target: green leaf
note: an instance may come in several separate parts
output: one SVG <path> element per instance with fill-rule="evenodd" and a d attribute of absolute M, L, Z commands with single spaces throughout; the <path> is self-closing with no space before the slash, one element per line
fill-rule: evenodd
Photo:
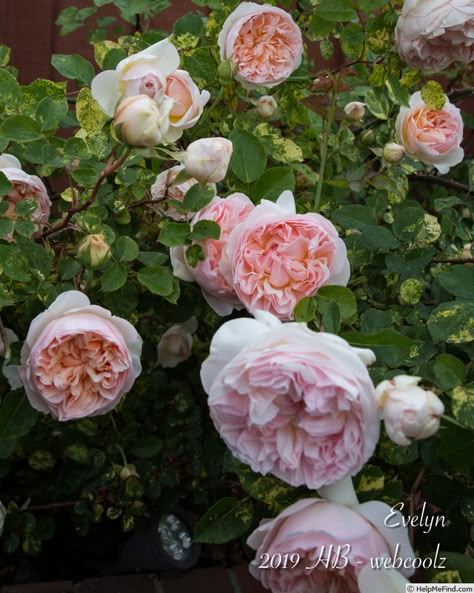
<path fill-rule="evenodd" d="M 37 271 L 46 277 L 50 271 L 52 263 L 52 256 L 42 245 L 31 242 L 23 242 L 21 246 L 22 247 L 22 251 L 29 263 L 32 269 Z"/>
<path fill-rule="evenodd" d="M 351 24 L 344 26 L 341 32 L 340 41 L 342 51 L 349 59 L 354 60 L 360 59 L 362 57 L 364 49 L 365 37 L 364 30 L 360 24 Z"/>
<path fill-rule="evenodd" d="M 210 509 L 205 513 L 203 517 L 199 520 L 194 529 L 194 541 L 205 543 L 221 544 L 225 543 L 241 536 L 249 530 L 252 524 L 254 511 L 252 502 L 248 499 L 237 500 L 237 498 L 229 497 L 220 500 Z"/>
<path fill-rule="evenodd" d="M 205 254 L 202 246 L 198 244 L 193 244 L 187 248 L 185 253 L 186 261 L 190 267 L 195 267 L 199 261 L 203 261 L 205 258 Z"/>
<path fill-rule="evenodd" d="M 299 301 L 295 307 L 294 311 L 295 321 L 300 322 L 309 322 L 313 320 L 316 312 L 316 301 L 314 297 L 305 297 Z"/>
<path fill-rule="evenodd" d="M 474 340 L 474 303 L 470 302 L 450 302 L 441 304 L 431 314 L 428 320 L 428 328 L 434 343 L 445 342 L 456 344 L 469 342 Z"/>
<path fill-rule="evenodd" d="M 37 415 L 37 411 L 32 408 L 23 390 L 17 390 L 7 394 L 0 409 L 0 440 L 9 439 L 14 439 L 25 435 L 32 427 L 35 423 Z"/>
<path fill-rule="evenodd" d="M 397 249 L 400 245 L 399 241 L 394 236 L 392 232 L 388 228 L 380 226 L 371 225 L 367 225 L 361 235 L 356 235 L 356 239 L 360 245 L 374 251 L 386 251 L 392 249 Z"/>
<path fill-rule="evenodd" d="M 464 381 L 466 371 L 464 363 L 454 356 L 449 354 L 441 354 L 436 357 L 433 366 L 433 370 L 439 386 L 444 390 L 451 389 L 459 385 Z"/>
<path fill-rule="evenodd" d="M 375 117 L 379 119 L 386 120 L 389 118 L 390 110 L 390 103 L 386 95 L 378 92 L 376 93 L 372 88 L 365 94 L 365 101 L 369 110 Z"/>
<path fill-rule="evenodd" d="M 361 205 L 348 205 L 332 213 L 331 218 L 345 229 L 356 229 L 362 231 L 368 225 L 377 225 L 377 220 L 374 213 L 369 207 Z"/>
<path fill-rule="evenodd" d="M 417 236 L 424 223 L 424 212 L 421 208 L 411 207 L 407 207 L 397 211 L 392 227 L 394 233 L 401 241 L 408 241 Z"/>
<path fill-rule="evenodd" d="M 361 348 L 369 348 L 373 350 L 376 355 L 378 363 L 393 368 L 397 367 L 406 360 L 416 356 L 419 349 L 419 342 L 391 329 L 385 329 L 378 332 L 370 334 L 364 334 L 354 331 L 345 332 L 342 336 L 345 339 L 353 346 Z"/>
<path fill-rule="evenodd" d="M 62 75 L 67 78 L 76 80 L 83 85 L 89 85 L 96 74 L 93 67 L 86 59 L 79 55 L 75 54 L 70 55 L 60 54 L 52 54 L 51 63 L 56 70 Z"/>
<path fill-rule="evenodd" d="M 324 315 L 331 303 L 336 303 L 340 312 L 342 319 L 351 319 L 357 312 L 357 305 L 356 298 L 350 289 L 340 286 L 324 286 L 319 289 L 316 295 L 316 302 L 319 311 Z"/>
<path fill-rule="evenodd" d="M 421 97 L 424 102 L 429 109 L 438 110 L 442 110 L 446 102 L 446 96 L 443 88 L 439 82 L 432 80 L 422 86 L 421 91 Z"/>
<path fill-rule="evenodd" d="M 30 278 L 28 262 L 24 254 L 19 249 L 12 245 L 7 246 L 5 245 L 0 245 L 0 261 L 3 272 L 8 278 L 22 282 L 29 282 Z"/>
<path fill-rule="evenodd" d="M 186 52 L 183 58 L 183 67 L 189 72 L 193 79 L 196 78 L 201 78 L 208 84 L 212 83 L 215 79 L 217 75 L 217 65 L 212 53 L 208 48 L 199 48 L 193 51 Z"/>
<path fill-rule="evenodd" d="M 0 237 L 4 237 L 10 233 L 12 232 L 14 226 L 14 222 L 10 219 L 6 217 L 0 217 Z"/>
<path fill-rule="evenodd" d="M 259 178 L 265 170 L 267 161 L 264 146 L 257 138 L 247 131 L 235 127 L 229 138 L 232 142 L 233 146 L 233 151 L 230 162 L 230 167 L 235 176 L 241 181 L 245 183 L 249 183 L 254 181 Z"/>
<path fill-rule="evenodd" d="M 288 167 L 275 167 L 266 170 L 256 181 L 252 188 L 252 198 L 258 201 L 262 199 L 276 201 L 283 191 L 288 190 L 292 192 L 295 190 L 295 177 L 292 169 Z"/>
<path fill-rule="evenodd" d="M 360 10 L 368 14 L 370 14 L 386 5 L 388 2 L 388 0 L 358 0 L 358 5 Z"/>
<path fill-rule="evenodd" d="M 37 107 L 36 114 L 38 119 L 41 123 L 41 130 L 46 131 L 56 129 L 68 111 L 68 106 L 66 97 L 46 97 L 41 100 Z"/>
<path fill-rule="evenodd" d="M 352 19 L 357 16 L 357 14 L 354 8 L 354 2 L 351 0 L 321 0 L 317 7 L 317 11 L 319 16 L 327 21 L 344 22 Z"/>
<path fill-rule="evenodd" d="M 474 294 L 474 268 L 469 266 L 458 266 L 453 266 L 449 269 L 441 272 L 435 277 L 444 289 L 454 296 L 468 299 L 472 299 Z"/>
<path fill-rule="evenodd" d="M 221 230 L 219 225 L 215 221 L 209 220 L 200 220 L 192 226 L 192 230 L 189 235 L 190 240 L 194 240 L 219 239 Z"/>
<path fill-rule="evenodd" d="M 145 267 L 138 271 L 137 277 L 139 282 L 152 293 L 161 296 L 167 297 L 174 291 L 174 284 L 173 282 L 174 278 L 170 270 L 165 267 Z"/>
<path fill-rule="evenodd" d="M 78 95 L 76 102 L 76 116 L 81 126 L 88 132 L 98 132 L 102 129 L 109 118 L 102 110 L 99 105 L 92 96 L 89 88 L 82 88 Z"/>
<path fill-rule="evenodd" d="M 165 222 L 160 232 L 158 239 L 159 242 L 168 247 L 183 245 L 188 241 L 190 230 L 190 225 L 187 223 Z"/>
<path fill-rule="evenodd" d="M 79 272 L 81 267 L 81 263 L 69 257 L 65 257 L 61 258 L 58 264 L 58 272 L 63 280 L 68 280 L 72 278 L 75 274 Z"/>
<path fill-rule="evenodd" d="M 462 424 L 471 429 L 474 430 L 474 382 L 468 385 L 455 387 L 452 392 L 452 409 L 454 417 Z"/>
<path fill-rule="evenodd" d="M 114 247 L 114 252 L 118 260 L 128 262 L 135 260 L 138 256 L 139 252 L 139 248 L 137 244 L 134 240 L 127 236 L 121 236 L 115 244 Z"/>
<path fill-rule="evenodd" d="M 127 280 L 127 268 L 120 263 L 114 262 L 107 270 L 102 276 L 101 280 L 102 290 L 105 292 L 111 292 L 117 290 L 123 286 Z"/>
<path fill-rule="evenodd" d="M 4 67 L 8 65 L 10 59 L 11 51 L 9 47 L 5 45 L 0 45 L 0 67 Z"/>
<path fill-rule="evenodd" d="M 137 438 L 134 443 L 131 452 L 136 456 L 140 458 L 150 458 L 155 456 L 162 450 L 163 446 L 163 441 L 157 437 L 152 435 L 148 435 Z"/>
<path fill-rule="evenodd" d="M 383 435 L 379 443 L 378 454 L 382 460 L 389 464 L 398 466 L 412 463 L 419 457 L 419 446 L 418 442 L 414 440 L 410 445 L 405 447 L 399 446 L 394 443 L 385 435 Z"/>
<path fill-rule="evenodd" d="M 139 252 L 138 260 L 146 266 L 155 267 L 159 267 L 168 260 L 168 256 L 163 253 L 155 252 Z"/>
<path fill-rule="evenodd" d="M 13 140 L 21 143 L 34 141 L 42 138 L 42 134 L 40 132 L 40 126 L 35 120 L 29 117 L 20 115 L 13 115 L 5 119 L 0 126 L 0 137 L 10 140 Z"/>
<path fill-rule="evenodd" d="M 12 187 L 11 183 L 3 172 L 0 169 L 0 196 L 3 196 L 8 195 Z M 0 233 L 0 236 L 4 236 L 4 233 Z"/>
<path fill-rule="evenodd" d="M 0 104 L 7 106 L 10 108 L 18 103 L 22 97 L 21 88 L 17 81 L 11 73 L 4 69 L 0 69 Z"/>
<path fill-rule="evenodd" d="M 196 37 L 201 37 L 204 32 L 205 26 L 205 22 L 202 16 L 196 14 L 190 13 L 176 20 L 173 26 L 173 35 L 177 37 L 177 36 L 186 34 L 190 34 Z"/>
<path fill-rule="evenodd" d="M 198 183 L 195 183 L 186 193 L 183 200 L 182 205 L 184 209 L 192 212 L 196 212 L 208 205 L 213 198 L 215 194 L 214 188 L 213 188 L 207 184 L 203 190 Z"/>

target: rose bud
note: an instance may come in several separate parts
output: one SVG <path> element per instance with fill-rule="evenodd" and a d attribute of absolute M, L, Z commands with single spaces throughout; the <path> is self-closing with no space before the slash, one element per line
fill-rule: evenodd
<path fill-rule="evenodd" d="M 158 106 L 155 101 L 146 95 L 138 95 L 124 99 L 119 105 L 115 115 L 114 124 L 122 141 L 132 146 L 145 147 L 152 147 L 166 142 L 165 137 L 169 129 L 170 122 L 169 115 L 174 103 L 172 99 L 166 99 Z"/>
<path fill-rule="evenodd" d="M 191 353 L 193 339 L 192 335 L 197 329 L 197 319 L 193 317 L 183 324 L 176 324 L 169 328 L 162 336 L 158 345 L 158 364 L 163 367 L 169 368 L 173 368 L 190 357 Z"/>
<path fill-rule="evenodd" d="M 392 142 L 385 144 L 383 151 L 383 155 L 384 159 L 391 163 L 395 164 L 399 162 L 403 156 L 405 152 L 405 148 L 399 144 Z"/>
<path fill-rule="evenodd" d="M 417 385 L 421 378 L 404 375 L 398 375 L 392 379 L 383 381 L 376 387 L 376 394 L 383 416 L 386 430 L 390 439 L 398 445 L 407 446 L 411 443 L 410 438 L 423 439 L 430 437 L 439 429 L 440 419 L 444 412 L 444 406 L 440 399 L 431 391 L 425 390 Z"/>
<path fill-rule="evenodd" d="M 365 114 L 365 103 L 357 101 L 351 101 L 344 107 L 344 111 L 349 119 L 356 121 L 363 119 Z"/>
<path fill-rule="evenodd" d="M 201 184 L 212 183 L 216 183 L 224 179 L 226 175 L 233 149 L 232 142 L 222 137 L 216 137 L 214 138 L 205 138 L 194 141 L 188 147 L 184 154 L 183 160 L 186 172 L 192 177 L 198 180 Z"/>
<path fill-rule="evenodd" d="M 110 248 L 103 234 L 90 234 L 83 239 L 79 245 L 78 250 L 78 254 L 85 265 L 93 268 L 95 267 L 99 267 L 108 261 L 111 255 Z"/>
<path fill-rule="evenodd" d="M 266 95 L 259 98 L 257 102 L 257 111 L 259 115 L 263 118 L 268 118 L 272 117 L 275 113 L 277 109 L 277 104 L 275 100 L 272 96 Z"/>

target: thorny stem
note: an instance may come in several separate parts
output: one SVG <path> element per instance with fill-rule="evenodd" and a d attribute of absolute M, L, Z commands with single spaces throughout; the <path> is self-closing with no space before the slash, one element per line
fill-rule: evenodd
<path fill-rule="evenodd" d="M 322 189 L 327 158 L 329 136 L 336 110 L 336 93 L 333 87 L 331 103 L 328 113 L 327 120 L 323 119 L 323 129 L 322 140 L 320 150 L 320 154 L 321 160 L 319 174 L 318 184 L 315 199 L 315 212 L 319 211 Z"/>
<path fill-rule="evenodd" d="M 63 508 L 69 508 L 74 506 L 78 501 L 65 501 L 67 502 L 52 503 L 41 505 L 35 505 L 28 507 L 28 511 L 36 512 L 39 511 L 53 510 Z"/>
<path fill-rule="evenodd" d="M 441 177 L 433 176 L 425 174 L 413 174 L 409 176 L 409 180 L 414 181 L 422 181 L 436 185 L 440 186 L 445 187 L 459 191 L 468 195 L 473 192 L 468 185 L 452 180 L 446 179 Z"/>
<path fill-rule="evenodd" d="M 39 236 L 39 240 L 43 239 L 66 228 L 74 215 L 83 211 L 90 207 L 93 204 L 97 197 L 98 192 L 103 182 L 107 177 L 118 169 L 127 159 L 131 151 L 130 147 L 118 160 L 114 162 L 110 159 L 109 161 L 104 169 L 100 174 L 90 196 L 83 204 L 77 206 L 73 206 L 68 210 L 64 219 L 45 231 Z"/>
<path fill-rule="evenodd" d="M 448 97 L 454 101 L 455 100 L 459 100 L 461 99 L 474 97 L 474 87 L 469 87 L 461 89 L 456 89 L 448 93 L 447 94 Z"/>

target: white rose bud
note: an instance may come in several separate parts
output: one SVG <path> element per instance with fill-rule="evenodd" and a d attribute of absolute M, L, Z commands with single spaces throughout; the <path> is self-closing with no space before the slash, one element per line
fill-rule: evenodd
<path fill-rule="evenodd" d="M 193 340 L 192 335 L 197 328 L 197 319 L 193 317 L 183 324 L 175 324 L 163 334 L 158 345 L 158 364 L 164 367 L 171 368 L 175 367 L 180 363 L 190 358 Z"/>
<path fill-rule="evenodd" d="M 462 259 L 471 259 L 473 256 L 471 249 L 472 244 L 470 243 L 464 245 L 463 250 L 461 256 Z"/>
<path fill-rule="evenodd" d="M 159 106 L 153 99 L 146 95 L 136 95 L 124 99 L 118 106 L 115 115 L 114 124 L 122 141 L 132 146 L 145 147 L 153 147 L 166 142 L 165 138 L 170 126 L 169 114 L 175 102 L 170 99 L 164 99 Z"/>
<path fill-rule="evenodd" d="M 4 525 L 6 516 L 7 515 L 7 511 L 4 505 L 0 502 L 0 537 L 2 536 L 3 532 Z"/>
<path fill-rule="evenodd" d="M 431 391 L 425 390 L 417 385 L 421 378 L 404 375 L 399 375 L 392 379 L 383 381 L 376 387 L 376 396 L 383 415 L 386 430 L 390 439 L 398 445 L 407 446 L 411 443 L 410 438 L 423 439 L 430 437 L 439 429 L 440 419 L 444 412 L 444 406 L 440 399 Z"/>
<path fill-rule="evenodd" d="M 103 234 L 90 234 L 83 239 L 79 245 L 78 250 L 78 254 L 85 264 L 91 267 L 98 267 L 104 264 L 111 257 L 110 247 L 106 241 Z"/>
<path fill-rule="evenodd" d="M 395 164 L 399 162 L 405 153 L 405 149 L 402 145 L 392 142 L 385 144 L 383 151 L 383 155 L 384 159 L 391 163 Z"/>
<path fill-rule="evenodd" d="M 188 147 L 184 154 L 183 161 L 186 172 L 192 177 L 198 180 L 201 184 L 212 183 L 216 183 L 224 179 L 226 175 L 233 149 L 232 142 L 224 138 L 217 137 L 215 138 L 205 138 L 194 141 Z"/>
<path fill-rule="evenodd" d="M 345 112 L 349 119 L 356 121 L 363 119 L 365 115 L 365 103 L 357 101 L 352 101 L 347 104 L 344 108 L 344 112 Z"/>
<path fill-rule="evenodd" d="M 257 111 L 259 115 L 263 118 L 268 118 L 272 117 L 275 113 L 277 109 L 277 104 L 275 100 L 272 96 L 266 95 L 259 98 L 257 102 Z"/>

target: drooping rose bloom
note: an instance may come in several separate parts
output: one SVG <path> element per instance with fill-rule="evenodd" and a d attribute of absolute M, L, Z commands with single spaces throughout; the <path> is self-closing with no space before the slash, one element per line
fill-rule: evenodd
<path fill-rule="evenodd" d="M 229 285 L 233 287 L 239 299 L 252 314 L 257 310 L 267 310 L 281 319 L 293 319 L 295 305 L 304 297 L 314 295 L 320 287 L 329 284 L 346 286 L 350 273 L 345 244 L 330 221 L 317 213 L 297 214 L 292 193 L 286 190 L 275 203 L 265 200 L 238 226 L 229 235 L 222 260 L 221 270 Z"/>
<path fill-rule="evenodd" d="M 209 100 L 211 94 L 206 90 L 200 92 L 197 86 L 186 71 L 182 70 L 176 70 L 166 78 L 166 95 L 173 100 L 173 106 L 169 114 L 170 126 L 167 136 L 167 140 L 171 142 L 180 138 L 184 130 L 193 127 L 199 119 L 205 106 Z"/>
<path fill-rule="evenodd" d="M 20 377 L 31 405 L 39 411 L 50 414 L 62 421 L 104 414 L 116 407 L 123 395 L 129 391 L 141 370 L 140 358 L 142 341 L 134 327 L 127 320 L 111 315 L 110 311 L 99 306 L 91 305 L 87 296 L 77 291 L 68 291 L 58 296 L 48 309 L 36 317 L 31 324 L 21 352 Z"/>
<path fill-rule="evenodd" d="M 401 446 L 409 446 L 412 438 L 417 439 L 425 439 L 436 433 L 440 425 L 440 418 L 444 412 L 444 406 L 440 399 L 432 391 L 426 390 L 418 386 L 420 378 L 406 375 L 398 375 L 392 379 L 383 381 L 376 387 L 376 395 L 383 414 L 384 422 L 387 433 L 391 440 Z"/>
<path fill-rule="evenodd" d="M 459 163 L 463 160 L 464 152 L 460 145 L 463 138 L 463 123 L 460 110 L 450 102 L 447 96 L 445 104 L 441 110 L 429 109 L 424 102 L 419 91 L 410 97 L 409 107 L 401 106 L 396 122 L 397 141 L 404 146 L 408 156 L 415 158 L 426 164 L 435 166 L 441 174 L 447 173 L 450 167 Z"/>
<path fill-rule="evenodd" d="M 230 232 L 253 211 L 254 206 L 248 197 L 240 193 L 234 193 L 224 199 L 216 196 L 208 205 L 197 213 L 192 221 L 192 226 L 201 220 L 212 220 L 218 223 L 221 230 L 219 239 L 208 239 L 197 242 L 203 247 L 205 258 L 194 267 L 188 266 L 185 255 L 186 251 L 185 246 L 172 247 L 170 251 L 171 260 L 174 276 L 186 281 L 195 281 L 200 285 L 204 297 L 210 306 L 220 315 L 227 315 L 231 313 L 233 308 L 243 308 L 234 291 L 232 285 L 227 282 L 222 273 L 220 267 L 223 251 Z"/>
<path fill-rule="evenodd" d="M 0 155 L 0 169 L 10 182 L 12 187 L 8 194 L 1 199 L 7 202 L 8 206 L 6 212 L 2 215 L 14 220 L 17 218 L 16 211 L 16 207 L 22 200 L 34 200 L 38 206 L 31 216 L 32 221 L 36 223 L 39 231 L 48 220 L 50 215 L 51 203 L 46 187 L 40 178 L 34 175 L 30 175 L 22 171 L 20 163 L 16 157 L 6 154 Z M 8 241 L 12 241 L 12 234 L 10 233 L 1 238 Z"/>
<path fill-rule="evenodd" d="M 201 380 L 207 394 L 210 413 L 217 430 L 235 457 L 250 465 L 252 470 L 264 474 L 270 473 L 294 486 L 304 485 L 313 490 L 357 473 L 372 454 L 378 441 L 380 422 L 374 387 L 365 365 L 376 360 L 371 351 L 352 348 L 345 340 L 332 334 L 311 332 L 304 323 L 282 323 L 270 313 L 256 311 L 254 319 L 242 318 L 229 321 L 222 325 L 213 337 L 209 356 L 201 367 Z"/>
<path fill-rule="evenodd" d="M 401 58 L 409 65 L 427 71 L 439 71 L 456 62 L 468 63 L 474 61 L 474 3 L 470 0 L 405 0 L 402 11 L 397 23 L 395 34 L 396 46 Z"/>
<path fill-rule="evenodd" d="M 237 78 L 245 88 L 251 89 L 261 86 L 273 87 L 286 80 L 300 65 L 303 52 L 303 45 L 301 32 L 289 13 L 279 8 L 269 5 L 261 5 L 251 2 L 242 2 L 229 16 L 224 23 L 218 38 L 221 60 L 231 59 L 238 68 Z"/>
<path fill-rule="evenodd" d="M 385 570 L 379 577 L 369 571 L 371 560 L 384 556 L 392 559 L 396 556 L 411 566 L 415 557 L 408 538 L 408 532 L 402 523 L 402 516 L 398 511 L 400 527 L 390 529 L 384 525 L 384 520 L 392 511 L 387 504 L 377 501 L 373 501 L 355 505 L 351 508 L 316 498 L 308 498 L 296 502 L 273 519 L 263 523 L 251 534 L 247 541 L 248 545 L 256 550 L 256 556 L 249 566 L 250 573 L 273 593 L 307 593 L 311 592 L 350 593 L 369 592 L 365 585 L 376 584 L 380 587 L 371 589 L 369 593 L 387 593 L 393 589 L 384 587 L 385 583 L 409 583 L 401 575 L 410 576 L 414 572 L 413 568 L 399 568 L 399 577 L 388 575 Z M 279 554 L 287 558 L 287 568 L 258 568 L 266 561 L 267 555 L 271 558 Z"/>

